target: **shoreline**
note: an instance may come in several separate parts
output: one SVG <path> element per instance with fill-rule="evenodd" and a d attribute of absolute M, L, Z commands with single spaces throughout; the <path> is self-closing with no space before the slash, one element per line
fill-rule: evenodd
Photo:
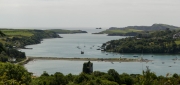
<path fill-rule="evenodd" d="M 28 56 L 26 60 L 26 62 L 25 60 L 23 64 L 27 64 L 29 61 L 38 60 L 60 60 L 75 61 L 97 61 L 112 62 L 150 62 L 154 60 L 143 59 L 141 58 L 134 59 L 136 58 L 71 58 L 57 57 L 36 57 Z"/>

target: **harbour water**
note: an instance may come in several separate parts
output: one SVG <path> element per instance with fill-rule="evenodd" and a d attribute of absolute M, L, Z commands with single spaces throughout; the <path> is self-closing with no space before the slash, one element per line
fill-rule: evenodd
<path fill-rule="evenodd" d="M 143 69 L 144 70 L 145 70 L 147 65 L 153 72 L 154 72 L 158 75 L 162 75 L 164 76 L 168 73 L 172 74 L 176 73 L 180 74 L 179 69 L 180 71 L 180 62 L 179 60 L 180 58 L 178 54 L 133 54 L 135 53 L 130 54 L 114 53 L 103 52 L 99 50 L 97 50 L 102 44 L 110 40 L 119 39 L 127 37 L 128 36 L 108 36 L 105 34 L 93 34 L 89 33 L 85 34 L 63 34 L 59 35 L 63 37 L 64 38 L 44 39 L 41 43 L 41 44 L 27 46 L 27 48 L 34 48 L 32 49 L 21 49 L 21 51 L 25 52 L 26 56 L 43 57 L 55 57 L 80 58 L 117 58 L 121 57 L 126 58 L 139 58 L 143 57 L 145 59 L 154 60 L 151 62 L 146 63 L 138 62 L 114 62 L 113 64 L 110 62 L 103 62 L 93 61 L 93 70 L 96 71 L 101 71 L 106 72 L 110 69 L 114 69 L 118 72 L 120 73 L 141 74 Z M 81 73 L 82 69 L 82 66 L 85 61 L 75 61 L 55 60 L 34 60 L 36 61 L 32 61 L 25 65 L 28 71 L 33 72 L 35 76 L 36 75 L 40 75 L 45 71 L 46 71 L 51 74 L 57 72 L 61 72 L 65 74 L 71 73 L 73 74 L 77 74 Z M 84 51 L 84 54 L 81 54 L 81 51 Z M 134 55 L 139 56 L 137 57 L 133 57 Z M 173 60 L 171 59 L 176 59 L 177 57 L 177 60 Z"/>

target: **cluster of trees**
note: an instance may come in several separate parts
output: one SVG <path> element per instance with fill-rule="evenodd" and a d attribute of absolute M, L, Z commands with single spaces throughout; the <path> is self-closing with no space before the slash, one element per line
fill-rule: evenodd
<path fill-rule="evenodd" d="M 126 38 L 118 40 L 113 40 L 107 43 L 110 43 L 106 45 L 106 49 L 104 50 L 113 52 L 128 53 L 143 53 L 141 52 L 146 53 L 178 53 L 180 49 L 180 45 L 177 45 L 173 39 L 169 40 L 165 39 L 138 39 L 134 37 L 130 37 Z"/>
<path fill-rule="evenodd" d="M 24 52 L 21 52 L 16 49 L 12 48 L 4 48 L 3 46 L 4 50 L 2 51 L 0 51 L 0 61 L 3 62 L 7 62 L 7 61 L 15 63 L 16 62 L 18 62 L 26 58 L 26 56 Z M 13 60 L 14 59 L 16 60 Z"/>
<path fill-rule="evenodd" d="M 146 53 L 179 53 L 180 51 L 180 45 L 175 43 L 178 39 L 173 39 L 173 34 L 180 32 L 178 31 L 172 31 L 168 29 L 164 30 L 166 31 L 158 31 L 154 32 L 150 35 L 148 36 L 150 37 L 142 37 L 142 35 L 138 35 L 137 37 L 129 37 L 122 39 L 116 40 L 112 40 L 103 45 L 102 47 L 105 48 L 106 51 L 114 52 L 127 53 L 143 53 L 141 52 Z"/>
<path fill-rule="evenodd" d="M 16 58 L 16 62 L 22 61 L 21 60 L 26 58 L 25 53 L 23 52 L 21 52 L 16 49 L 14 49 L 12 45 L 6 43 L 4 44 L 3 45 L 0 41 L 0 60 L 1 62 L 5 62 L 9 61 L 9 60 L 14 58 L 15 60 Z M 5 36 L 5 34 L 0 31 L 0 35 L 3 36 Z"/>
<path fill-rule="evenodd" d="M 91 73 L 83 73 L 83 72 L 78 75 L 73 75 L 71 74 L 65 75 L 60 72 L 57 72 L 51 75 L 46 72 L 45 72 L 39 77 L 33 77 L 31 73 L 30 73 L 23 67 L 22 66 L 9 63 L 0 63 L 0 85 L 179 85 L 180 83 L 180 75 L 176 74 L 176 73 L 172 75 L 167 74 L 166 76 L 158 76 L 154 73 L 149 70 L 148 67 L 146 71 L 143 71 L 142 75 L 140 74 L 129 74 L 125 73 L 119 74 L 116 70 L 112 69 L 109 69 L 106 74 L 106 72 L 95 71 Z"/>
<path fill-rule="evenodd" d="M 163 39 L 161 38 L 166 39 L 172 39 L 174 34 L 179 33 L 180 31 L 180 30 L 171 30 L 168 28 L 164 29 L 166 30 L 152 31 L 145 31 L 144 33 L 140 33 L 137 35 L 136 36 L 136 37 L 141 38 L 150 38 Z"/>
<path fill-rule="evenodd" d="M 10 63 L 0 63 L 0 85 L 29 85 L 31 81 L 31 73 L 30 73 L 23 67 L 19 65 L 15 65 Z"/>
<path fill-rule="evenodd" d="M 168 73 L 167 76 L 158 76 L 154 73 L 149 70 L 151 69 L 147 69 L 145 72 L 144 70 L 142 75 L 138 74 L 130 74 L 130 75 L 126 73 L 120 74 L 116 71 L 113 69 L 109 69 L 107 73 L 98 71 L 94 71 L 94 72 L 89 74 L 83 73 L 78 74 L 80 75 L 74 75 L 70 74 L 66 75 L 61 74 L 63 73 L 57 72 L 54 74 L 50 75 L 46 72 L 43 73 L 40 77 L 34 78 L 32 80 L 31 85 L 176 85 L 180 84 L 180 76 L 177 74 L 173 74 L 170 78 Z"/>

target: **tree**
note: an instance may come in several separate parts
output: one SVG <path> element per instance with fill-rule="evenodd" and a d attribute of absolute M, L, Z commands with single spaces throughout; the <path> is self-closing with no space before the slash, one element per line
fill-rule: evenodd
<path fill-rule="evenodd" d="M 108 74 L 114 78 L 114 81 L 118 83 L 119 84 L 121 84 L 120 79 L 118 72 L 113 69 L 109 69 L 108 72 Z"/>
<path fill-rule="evenodd" d="M 2 85 L 6 85 L 7 82 L 9 82 L 8 85 L 11 85 L 9 83 L 15 82 L 16 84 L 17 82 L 22 85 L 24 84 L 25 85 L 29 85 L 29 84 L 31 81 L 31 74 L 23 67 L 19 65 L 15 65 L 10 63 L 0 63 L 0 70 L 1 68 L 0 73 L 1 79 L 0 77 L 0 82 L 4 84 Z"/>

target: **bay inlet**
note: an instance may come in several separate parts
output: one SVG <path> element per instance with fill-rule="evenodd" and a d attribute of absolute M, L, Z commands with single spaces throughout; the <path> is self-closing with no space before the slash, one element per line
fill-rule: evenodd
<path fill-rule="evenodd" d="M 175 54 L 133 54 L 135 53 L 129 54 L 115 53 L 100 51 L 102 50 L 97 50 L 102 44 L 110 40 L 119 39 L 127 37 L 128 36 L 108 36 L 105 34 L 101 34 L 95 35 L 97 34 L 86 33 L 88 34 L 62 34 L 60 35 L 64 38 L 44 39 L 41 43 L 41 44 L 25 46 L 28 48 L 34 48 L 32 49 L 21 49 L 21 51 L 26 53 L 26 56 L 40 57 L 38 56 L 44 57 L 75 58 L 126 58 L 130 58 L 134 59 L 143 57 L 143 59 L 154 60 L 150 62 L 115 62 L 112 64 L 111 62 L 99 61 L 93 61 L 94 71 L 101 71 L 106 72 L 110 69 L 115 69 L 117 72 L 122 73 L 137 74 L 141 74 L 142 70 L 146 70 L 146 66 L 149 66 L 149 69 L 154 72 L 158 75 L 162 75 L 164 76 L 168 73 L 172 74 L 176 73 L 180 74 L 179 69 L 180 71 L 180 63 L 179 59 L 180 59 L 179 55 Z M 74 74 L 78 74 L 82 72 L 82 66 L 85 61 L 86 63 L 86 60 L 82 61 L 78 61 L 60 60 L 43 60 L 35 59 L 35 60 L 28 62 L 30 63 L 25 64 L 25 68 L 29 71 L 34 73 L 34 75 L 40 75 L 45 71 L 51 74 L 55 73 L 56 72 L 61 72 L 65 74 L 69 74 L 70 73 Z M 84 51 L 84 54 L 81 54 L 81 51 Z M 132 56 L 136 55 L 139 57 L 134 57 Z M 176 58 L 178 59 L 176 60 L 172 60 Z M 79 46 L 79 48 L 76 47 Z"/>

